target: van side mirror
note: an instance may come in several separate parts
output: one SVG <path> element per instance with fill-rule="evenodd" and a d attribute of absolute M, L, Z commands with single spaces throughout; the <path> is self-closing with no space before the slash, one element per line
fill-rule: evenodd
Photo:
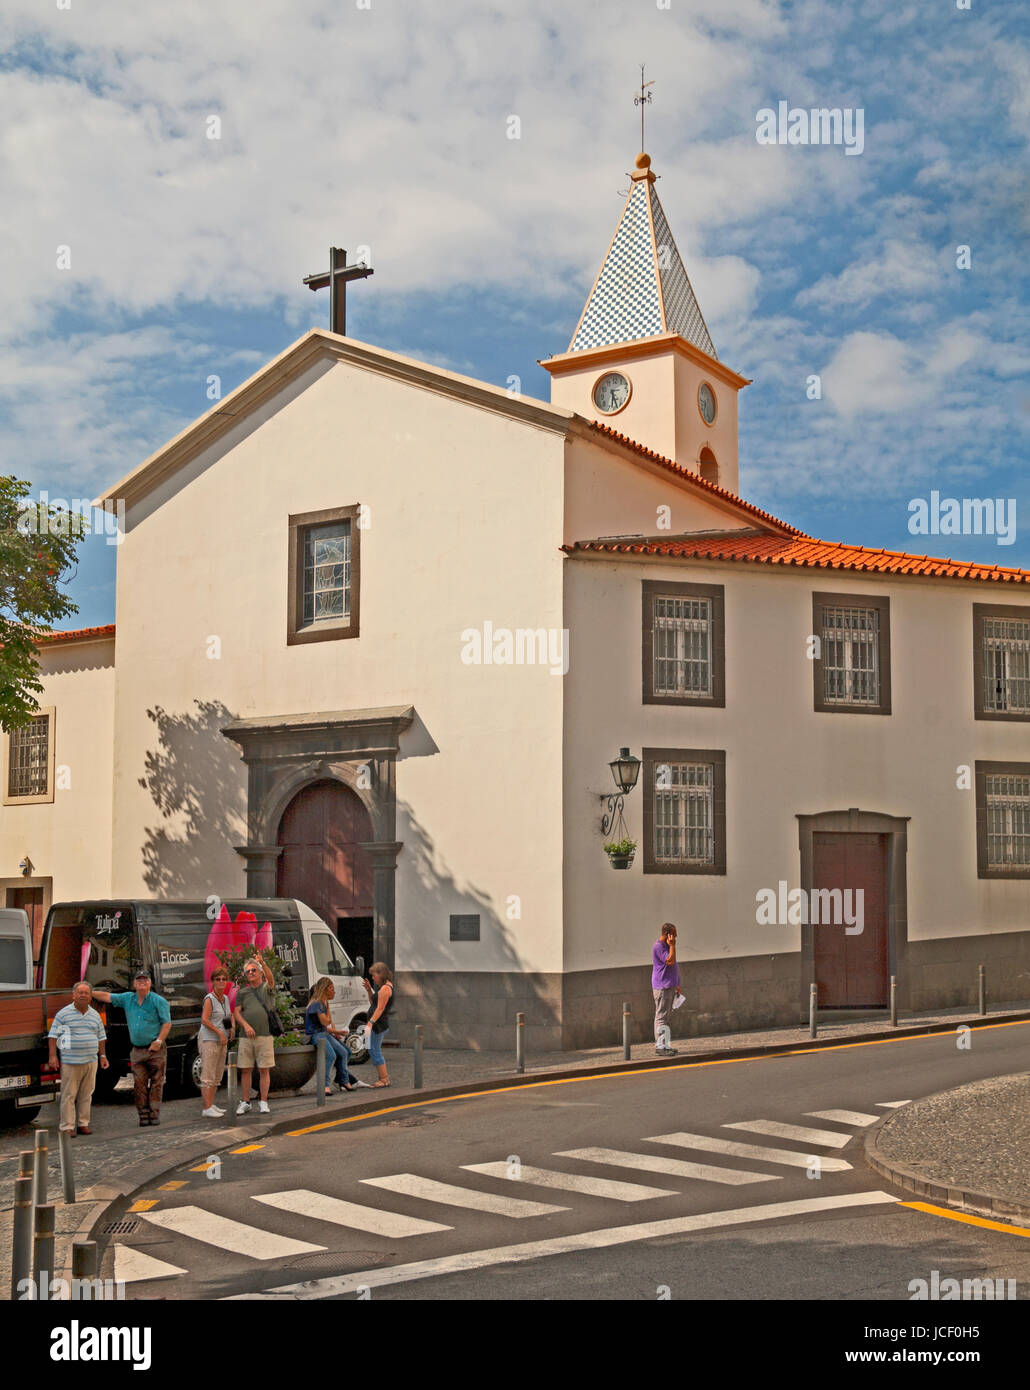
<path fill-rule="evenodd" d="M 365 965 L 364 958 L 360 955 L 356 957 L 354 968 L 354 974 L 360 978 L 363 978 L 365 974 Z"/>

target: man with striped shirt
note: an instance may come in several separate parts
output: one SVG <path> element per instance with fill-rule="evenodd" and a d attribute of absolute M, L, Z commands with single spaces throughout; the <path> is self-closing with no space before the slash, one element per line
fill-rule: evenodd
<path fill-rule="evenodd" d="M 61 1077 L 60 1129 L 70 1134 L 91 1134 L 90 1109 L 98 1064 L 105 1071 L 109 1065 L 106 1055 L 106 1032 L 99 1014 L 91 1005 L 92 990 L 88 983 L 80 982 L 73 989 L 73 1003 L 60 1009 L 55 1016 L 48 1035 L 50 1069 L 57 1068 L 59 1057 Z"/>

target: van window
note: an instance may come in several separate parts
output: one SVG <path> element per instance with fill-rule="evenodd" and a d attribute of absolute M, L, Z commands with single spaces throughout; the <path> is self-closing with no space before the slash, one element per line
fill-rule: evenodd
<path fill-rule="evenodd" d="M 351 967 L 349 959 L 337 939 L 327 932 L 317 932 L 312 935 L 311 940 L 312 954 L 316 975 L 323 976 L 349 974 Z"/>
<path fill-rule="evenodd" d="M 180 1012 L 197 1013 L 201 1011 L 206 990 L 205 973 L 205 957 L 210 926 L 205 922 L 194 926 L 158 926 L 151 928 L 150 935 L 153 963 L 157 979 L 153 982 L 177 1016 Z"/>
<path fill-rule="evenodd" d="M 133 972 L 139 963 L 133 958 L 134 942 L 133 917 L 132 910 L 112 903 L 95 906 L 61 906 L 53 908 L 50 919 L 46 961 L 45 988 L 69 988 L 80 979 L 86 979 L 93 987 L 119 992 L 130 990 Z"/>
<path fill-rule="evenodd" d="M 0 936 L 0 984 L 26 986 L 26 952 L 24 940 L 19 937 L 8 937 Z"/>

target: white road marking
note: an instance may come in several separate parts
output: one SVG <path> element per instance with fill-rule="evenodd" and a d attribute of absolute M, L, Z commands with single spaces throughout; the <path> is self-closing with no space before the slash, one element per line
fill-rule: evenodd
<path fill-rule="evenodd" d="M 847 1125 L 860 1126 L 866 1126 L 877 1122 L 881 1117 L 851 1110 L 838 1109 L 816 1112 L 805 1112 L 810 1117 Z"/>
<path fill-rule="evenodd" d="M 854 1137 L 834 1131 L 810 1128 L 768 1120 L 756 1120 L 725 1124 L 721 1127 L 742 1130 L 805 1143 L 812 1145 L 839 1148 L 846 1146 Z"/>
<path fill-rule="evenodd" d="M 524 1218 L 549 1214 L 567 1210 L 568 1208 L 528 1200 L 505 1197 L 440 1182 L 408 1173 L 361 1180 L 365 1184 L 432 1202 L 516 1218 Z"/>
<path fill-rule="evenodd" d="M 851 1164 L 841 1158 L 815 1156 L 796 1151 L 750 1144 L 683 1132 L 646 1138 L 644 1142 L 665 1144 L 774 1163 L 789 1167 L 808 1168 L 816 1157 L 822 1170 L 829 1172 L 851 1170 Z"/>
<path fill-rule="evenodd" d="M 560 1152 L 554 1156 L 580 1159 L 587 1161 L 720 1183 L 728 1185 L 739 1185 L 770 1180 L 779 1180 L 779 1175 L 762 1174 L 625 1151 L 596 1147 L 589 1147 Z"/>
<path fill-rule="evenodd" d="M 449 1226 L 360 1205 L 308 1190 L 301 1189 L 263 1195 L 253 1195 L 254 1200 L 284 1211 L 390 1238 L 399 1238 L 453 1229 Z"/>
<path fill-rule="evenodd" d="M 218 1247 L 228 1254 L 241 1255 L 260 1260 L 279 1259 L 294 1255 L 323 1251 L 327 1247 L 286 1237 L 230 1219 L 195 1206 L 185 1206 L 139 1213 L 143 1218 L 162 1228 Z"/>
<path fill-rule="evenodd" d="M 880 1108 L 899 1108 L 911 1103 L 909 1100 L 903 1100 L 901 1101 L 883 1102 L 875 1103 Z"/>
<path fill-rule="evenodd" d="M 749 1223 L 878 1204 L 898 1205 L 899 1198 L 878 1190 L 750 1207 L 606 1229 L 516 1245 L 473 1251 L 390 1267 L 377 1267 L 352 1274 L 280 1286 L 258 1293 L 231 1296 L 222 1301 L 285 1300 L 334 1298 L 372 1287 L 381 1287 L 499 1265 L 531 1261 L 549 1256 L 591 1250 Z"/>
<path fill-rule="evenodd" d="M 509 1178 L 510 1164 L 504 1160 L 482 1164 L 461 1165 L 470 1171 L 498 1178 L 621 1201 L 642 1201 L 676 1194 L 673 1190 L 663 1189 L 627 1182 L 566 1173 L 520 1164 L 518 1179 Z"/>
<path fill-rule="evenodd" d="M 165 1262 L 147 1254 L 140 1248 L 116 1243 L 114 1251 L 114 1277 L 116 1283 L 129 1283 L 174 1277 L 186 1273 L 184 1269 Z"/>

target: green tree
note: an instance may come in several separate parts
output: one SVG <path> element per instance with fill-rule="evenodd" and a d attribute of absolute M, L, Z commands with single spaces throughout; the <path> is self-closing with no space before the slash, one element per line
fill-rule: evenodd
<path fill-rule="evenodd" d="M 0 726 L 7 730 L 27 724 L 39 709 L 37 696 L 42 690 L 36 644 L 40 636 L 51 631 L 53 623 L 79 610 L 60 588 L 60 582 L 75 562 L 84 522 L 76 515 L 32 500 L 26 483 L 12 476 L 0 476 Z"/>

